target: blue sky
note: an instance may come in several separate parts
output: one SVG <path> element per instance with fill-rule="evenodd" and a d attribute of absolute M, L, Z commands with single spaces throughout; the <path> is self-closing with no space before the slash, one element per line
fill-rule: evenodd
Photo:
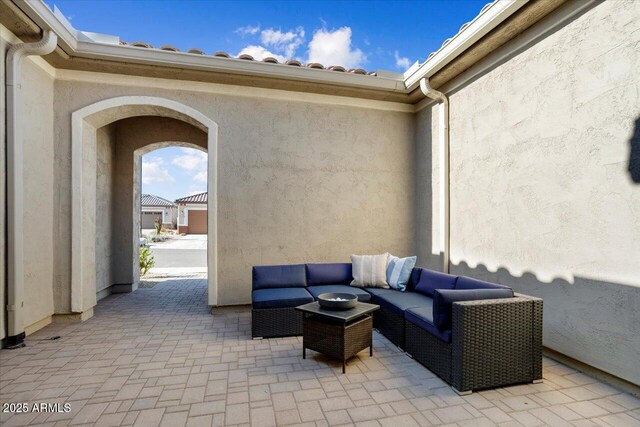
<path fill-rule="evenodd" d="M 181 147 L 170 147 L 153 151 L 143 156 L 142 161 L 142 193 L 153 194 L 172 201 L 178 198 L 207 191 L 207 154 L 199 150 Z"/>
<path fill-rule="evenodd" d="M 369 71 L 381 69 L 402 72 L 417 60 L 423 62 L 430 52 L 437 50 L 446 39 L 457 33 L 461 25 L 475 17 L 489 0 L 358 1 L 171 1 L 45 0 L 50 6 L 57 5 L 76 29 L 115 35 L 128 42 L 143 41 L 157 47 L 168 43 L 184 51 L 195 46 L 209 54 L 219 50 L 235 55 L 246 52 L 259 59 L 265 56 L 274 56 L 280 60 L 294 58 L 306 62 L 319 62 L 326 66 L 342 65 L 348 68 L 363 68 Z M 206 190 L 206 154 L 196 150 L 181 148 L 168 148 L 149 153 L 143 157 L 143 192 L 154 194 L 171 200 Z"/>
<path fill-rule="evenodd" d="M 127 42 L 144 41 L 157 47 L 169 43 L 185 51 L 193 46 L 210 54 L 221 49 L 235 55 L 245 50 L 257 56 L 267 51 L 277 57 L 298 59 L 332 65 L 403 71 L 416 60 L 424 61 L 430 52 L 438 49 L 444 40 L 455 34 L 461 25 L 475 17 L 487 0 L 359 1 L 189 1 L 139 1 L 45 0 L 50 6 L 56 4 L 75 27 L 80 30 L 118 35 Z"/>

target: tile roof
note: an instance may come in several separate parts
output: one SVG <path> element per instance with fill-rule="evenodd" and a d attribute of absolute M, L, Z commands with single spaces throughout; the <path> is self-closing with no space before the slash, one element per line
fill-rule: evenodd
<path fill-rule="evenodd" d="M 353 74 L 364 75 L 377 76 L 377 72 L 371 71 L 369 72 L 361 68 L 347 69 L 339 65 L 333 65 L 325 66 L 319 63 L 303 63 L 295 59 L 291 59 L 280 63 L 276 58 L 270 57 L 264 57 L 261 62 L 273 64 L 324 70 L 336 72 L 344 72 Z M 120 45 L 176 52 L 181 52 L 179 49 L 171 45 L 164 45 L 157 48 L 145 42 L 137 41 L 129 43 L 120 39 Z M 248 54 L 242 54 L 235 57 L 224 51 L 217 51 L 210 56 L 222 58 L 235 59 L 260 62 L 252 56 Z M 473 22 L 473 20 L 463 24 L 455 35 L 445 40 L 439 48 L 428 55 L 427 61 L 448 44 L 454 38 Z M 474 19 L 481 15 L 499 0 L 492 0 L 484 5 Z M 190 48 L 185 52 L 190 54 L 207 55 L 203 50 L 196 48 Z"/>
<path fill-rule="evenodd" d="M 279 62 L 276 58 L 270 57 L 266 57 L 260 62 L 282 65 L 318 69 L 336 72 L 343 72 L 360 75 L 366 75 L 377 76 L 376 72 L 368 72 L 361 68 L 347 69 L 338 65 L 325 66 L 318 63 L 311 63 L 305 64 L 295 59 L 291 59 L 284 62 Z M 171 45 L 164 45 L 158 48 L 142 41 L 135 41 L 131 43 L 127 43 L 126 41 L 120 40 L 120 45 L 139 48 L 161 50 L 175 52 L 181 52 L 179 49 Z M 234 57 L 228 53 L 223 51 L 218 51 L 209 56 L 222 58 L 246 60 L 247 61 L 258 61 L 248 54 L 244 54 Z M 185 53 L 200 55 L 208 55 L 203 51 L 196 48 L 190 48 Z"/>
<path fill-rule="evenodd" d="M 174 203 L 161 197 L 149 194 L 141 194 L 141 206 L 156 207 L 172 207 L 176 205 Z"/>
<path fill-rule="evenodd" d="M 202 193 L 192 195 L 174 200 L 176 204 L 199 203 L 203 204 L 207 203 L 208 199 L 208 194 L 209 193 L 206 192 Z"/>

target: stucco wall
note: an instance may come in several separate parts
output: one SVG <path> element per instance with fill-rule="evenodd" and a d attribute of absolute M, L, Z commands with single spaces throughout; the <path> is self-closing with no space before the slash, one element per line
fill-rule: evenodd
<path fill-rule="evenodd" d="M 57 157 L 59 161 L 55 181 L 64 194 L 57 207 L 56 235 L 61 241 L 56 252 L 57 293 L 62 295 L 56 310 L 68 310 L 68 291 L 70 260 L 69 223 L 64 215 L 70 208 L 70 113 L 80 108 L 106 98 L 135 94 L 166 97 L 188 105 L 213 119 L 219 125 L 218 170 L 218 264 L 219 295 L 222 305 L 250 302 L 251 265 L 300 262 L 347 261 L 350 254 L 389 251 L 399 254 L 409 254 L 413 251 L 414 139 L 412 114 L 354 108 L 159 89 L 64 81 L 57 81 L 55 103 Z"/>
<path fill-rule="evenodd" d="M 24 308 L 23 312 L 24 324 L 28 326 L 53 314 L 52 280 L 53 276 L 53 200 L 54 196 L 53 177 L 53 110 L 53 78 L 30 60 L 24 60 L 23 65 L 23 82 L 21 88 L 21 96 L 23 117 L 24 155 L 24 229 L 25 277 Z"/>
<path fill-rule="evenodd" d="M 640 185 L 632 181 L 629 171 L 630 141 L 640 118 L 640 62 L 637 48 L 640 42 L 640 2 L 622 1 L 600 3 L 523 52 L 475 78 L 451 94 L 451 272 L 505 283 L 523 293 L 544 297 L 544 344 L 562 353 L 636 383 L 640 383 L 637 358 L 640 353 L 640 261 Z M 495 52 L 487 62 L 517 47 L 518 41 Z M 429 122 L 428 111 L 419 116 L 419 122 Z M 484 65 L 480 64 L 466 74 L 471 74 Z M 564 14 L 578 3 L 564 7 Z"/>
<path fill-rule="evenodd" d="M 109 287 L 114 283 L 112 270 L 116 269 L 112 258 L 116 248 L 112 248 L 114 199 L 116 134 L 116 127 L 114 123 L 97 130 L 96 141 L 96 217 L 96 232 L 95 236 L 96 246 L 96 291 L 98 292 Z"/>
<path fill-rule="evenodd" d="M 0 249 L 0 340 L 5 338 L 6 334 L 5 326 L 6 308 L 6 292 L 7 268 L 6 261 L 7 251 L 6 246 L 7 242 L 6 229 L 6 148 L 6 85 L 0 84 L 0 140 L 4 142 L 0 146 Z M 0 53 L 2 58 L 6 58 L 6 53 L 10 47 L 4 37 L 0 36 Z M 6 61 L 0 61 L 0 76 L 3 82 L 5 81 L 5 71 Z M 4 28 L 0 27 L 0 31 L 4 32 Z"/>

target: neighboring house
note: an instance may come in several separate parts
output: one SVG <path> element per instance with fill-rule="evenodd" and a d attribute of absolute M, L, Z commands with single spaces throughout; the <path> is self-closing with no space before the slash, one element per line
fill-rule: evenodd
<path fill-rule="evenodd" d="M 119 37 L 81 31 L 42 1 L 1 0 L 0 13 L 0 74 L 7 80 L 0 98 L 0 138 L 7 143 L 0 151 L 0 269 L 0 319 L 0 338 L 15 343 L 51 322 L 90 319 L 99 299 L 110 293 L 135 290 L 139 281 L 137 204 L 140 197 L 140 154 L 171 144 L 190 144 L 208 152 L 208 204 L 200 203 L 200 218 L 208 216 L 207 293 L 209 306 L 251 303 L 253 265 L 347 261 L 352 253 L 416 254 L 418 266 L 498 282 L 544 299 L 544 346 L 554 351 L 640 385 L 638 324 L 640 320 L 640 185 L 637 181 L 638 141 L 634 127 L 640 126 L 640 1 L 497 0 L 489 4 L 438 49 L 404 72 L 349 70 L 329 62 L 324 64 L 230 55 L 123 41 Z M 438 18 L 400 7 L 388 10 L 413 25 L 439 25 Z M 193 233 L 192 208 L 184 224 Z"/>
<path fill-rule="evenodd" d="M 155 222 L 159 217 L 164 228 L 171 229 L 175 229 L 177 221 L 177 211 L 178 209 L 176 204 L 159 196 L 148 194 L 142 194 L 141 199 L 141 220 L 140 218 L 141 229 L 151 229 L 155 228 Z"/>
<path fill-rule="evenodd" d="M 175 200 L 175 203 L 178 207 L 178 232 L 186 234 L 207 234 L 207 207 L 208 201 L 207 192 L 204 192 Z"/>

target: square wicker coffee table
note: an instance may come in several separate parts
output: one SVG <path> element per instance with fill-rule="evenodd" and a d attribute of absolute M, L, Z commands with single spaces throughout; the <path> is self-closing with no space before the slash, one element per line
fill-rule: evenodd
<path fill-rule="evenodd" d="M 346 360 L 368 347 L 370 348 L 370 357 L 373 353 L 372 344 L 372 313 L 380 306 L 360 302 L 352 309 L 342 311 L 322 309 L 317 301 L 296 307 L 296 310 L 303 311 L 303 358 L 306 358 L 306 349 L 310 349 L 342 361 L 342 373 L 346 372 Z"/>

